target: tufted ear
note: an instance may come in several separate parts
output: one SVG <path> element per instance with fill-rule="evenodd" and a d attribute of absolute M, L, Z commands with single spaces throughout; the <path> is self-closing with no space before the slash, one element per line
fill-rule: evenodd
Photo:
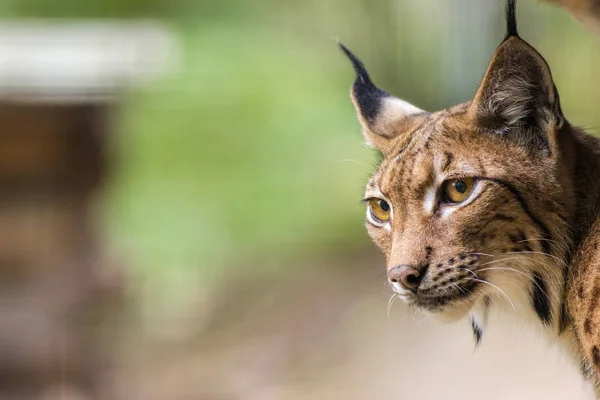
<path fill-rule="evenodd" d="M 356 56 L 340 43 L 340 47 L 352 63 L 356 74 L 356 78 L 351 90 L 351 96 L 363 129 L 363 133 L 368 144 L 385 153 L 389 150 L 392 140 L 405 130 L 403 126 L 408 125 L 414 116 L 425 113 L 422 110 L 376 87 L 373 83 L 363 64 Z"/>
<path fill-rule="evenodd" d="M 552 126 L 561 126 L 563 119 L 559 99 L 548 64 L 536 50 L 518 36 L 515 15 L 515 0 L 507 0 L 507 19 L 508 33 L 506 38 L 496 50 L 486 72 L 469 111 L 483 129 L 498 133 L 517 134 L 513 128 L 519 128 L 519 136 L 525 131 L 538 142 L 548 144 L 548 129 Z"/>

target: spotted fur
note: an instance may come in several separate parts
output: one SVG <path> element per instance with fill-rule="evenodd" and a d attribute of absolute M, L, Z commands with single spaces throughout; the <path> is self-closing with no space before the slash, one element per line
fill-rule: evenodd
<path fill-rule="evenodd" d="M 540 54 L 518 35 L 515 14 L 515 0 L 507 0 L 507 36 L 496 50 L 473 100 L 442 111 L 425 112 L 376 87 L 361 61 L 342 45 L 358 74 L 351 93 L 366 140 L 381 152 L 382 160 L 366 186 L 366 199 L 383 199 L 391 208 L 389 221 L 375 220 L 367 210 L 366 229 L 386 256 L 388 274 L 411 270 L 412 287 L 395 278 L 390 280 L 395 294 L 408 304 L 444 321 L 453 321 L 465 317 L 469 319 L 476 345 L 482 342 L 490 309 L 507 309 L 536 326 L 546 335 L 555 338 L 580 367 L 585 377 L 600 388 L 600 178 L 600 141 L 570 124 L 563 115 L 558 94 L 549 66 Z M 448 181 L 473 177 L 475 183 L 467 197 L 459 203 L 446 202 L 443 192 Z"/>

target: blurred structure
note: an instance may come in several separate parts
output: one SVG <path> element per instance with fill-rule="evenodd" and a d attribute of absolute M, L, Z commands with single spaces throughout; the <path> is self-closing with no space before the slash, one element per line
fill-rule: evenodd
<path fill-rule="evenodd" d="M 51 23 L 16 23 L 0 25 L 0 391 L 0 399 L 94 399 L 99 395 L 98 378 L 110 363 L 111 353 L 103 338 L 110 310 L 114 312 L 124 289 L 124 272 L 105 257 L 97 235 L 92 207 L 108 171 L 107 141 L 114 132 L 113 114 L 119 111 L 119 100 L 125 90 L 152 79 L 166 67 L 167 56 L 172 58 L 173 40 L 161 27 L 138 24 L 129 25 L 55 22 Z"/>

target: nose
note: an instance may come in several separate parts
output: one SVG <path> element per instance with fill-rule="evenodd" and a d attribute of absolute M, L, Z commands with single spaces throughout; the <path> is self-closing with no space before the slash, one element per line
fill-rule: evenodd
<path fill-rule="evenodd" d="M 420 271 L 412 266 L 406 264 L 391 268 L 388 272 L 388 278 L 391 282 L 400 284 L 400 286 L 407 290 L 416 291 L 424 275 L 424 271 Z"/>

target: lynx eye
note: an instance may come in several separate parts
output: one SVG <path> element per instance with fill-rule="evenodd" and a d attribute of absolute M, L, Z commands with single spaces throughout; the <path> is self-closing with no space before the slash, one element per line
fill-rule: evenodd
<path fill-rule="evenodd" d="M 474 185 L 474 178 L 460 178 L 458 179 L 452 179 L 444 182 L 442 190 L 444 200 L 449 203 L 459 203 L 463 201 L 468 197 L 472 190 Z"/>
<path fill-rule="evenodd" d="M 386 222 L 390 220 L 391 207 L 385 200 L 376 198 L 369 199 L 369 205 L 370 213 L 373 218 L 374 219 L 379 222 Z"/>

